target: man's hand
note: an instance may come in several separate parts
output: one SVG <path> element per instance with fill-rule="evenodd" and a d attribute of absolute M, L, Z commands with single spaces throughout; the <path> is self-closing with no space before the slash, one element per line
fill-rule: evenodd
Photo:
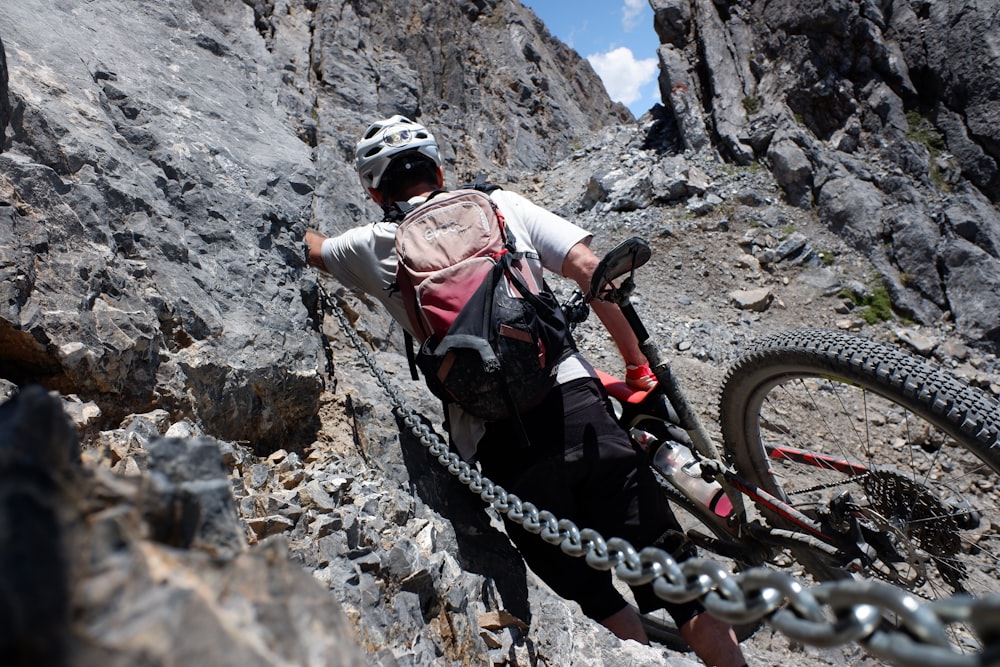
<path fill-rule="evenodd" d="M 657 379 L 647 363 L 638 365 L 630 364 L 626 366 L 626 383 L 628 387 L 640 391 L 651 391 L 657 384 Z"/>
<path fill-rule="evenodd" d="M 328 238 L 316 230 L 308 229 L 305 234 L 304 240 L 307 248 L 306 253 L 307 264 L 312 267 L 326 271 L 326 267 L 322 259 L 321 249 L 323 241 Z"/>

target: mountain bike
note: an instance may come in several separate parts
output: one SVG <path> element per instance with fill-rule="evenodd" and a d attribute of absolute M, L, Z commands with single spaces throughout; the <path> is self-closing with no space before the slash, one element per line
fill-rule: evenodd
<path fill-rule="evenodd" d="M 635 272 L 652 257 L 650 247 L 640 238 L 631 238 L 613 249 L 601 260 L 586 296 L 578 293 L 565 309 L 577 323 L 589 302 L 597 298 L 617 304 L 633 329 L 659 383 L 649 392 L 634 391 L 612 375 L 600 374 L 623 428 L 632 435 L 634 446 L 648 452 L 688 542 L 736 570 L 763 565 L 821 581 L 855 577 L 887 582 L 921 599 L 995 593 L 1000 579 L 1000 519 L 997 515 L 1000 462 L 1000 403 L 924 359 L 887 344 L 834 330 L 800 329 L 769 336 L 750 346 L 729 368 L 722 385 L 719 406 L 720 446 L 715 442 L 688 401 L 672 368 L 644 327 L 629 298 L 635 289 Z M 667 615 L 647 615 L 643 619 L 651 639 L 682 651 L 686 646 Z M 970 628 L 952 624 L 950 640 L 961 650 L 983 650 Z M 742 639 L 756 630 L 754 624 L 736 629 Z M 687 465 L 676 466 L 679 451 Z M 667 471 L 654 464 L 668 460 Z"/>

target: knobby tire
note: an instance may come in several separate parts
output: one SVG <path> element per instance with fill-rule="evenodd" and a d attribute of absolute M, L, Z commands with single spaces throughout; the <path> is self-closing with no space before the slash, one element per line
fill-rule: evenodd
<path fill-rule="evenodd" d="M 859 576 L 885 580 L 925 599 L 946 598 L 962 591 L 980 595 L 994 589 L 1000 573 L 1000 535 L 997 528 L 998 476 L 1000 465 L 1000 405 L 992 396 L 971 386 L 924 359 L 896 347 L 837 331 L 802 329 L 775 334 L 757 342 L 728 371 L 721 394 L 720 422 L 726 458 L 742 477 L 812 517 L 846 531 L 843 514 L 827 511 L 834 506 L 857 518 L 880 557 L 866 564 Z M 817 580 L 843 578 L 849 563 L 832 560 L 829 555 L 800 544 L 786 551 Z M 768 447 L 814 454 L 858 462 L 870 472 L 854 476 L 812 459 L 774 458 Z M 795 530 L 793 523 L 762 506 L 759 511 L 773 528 Z M 975 644 L 969 633 L 956 630 L 954 642 Z"/>

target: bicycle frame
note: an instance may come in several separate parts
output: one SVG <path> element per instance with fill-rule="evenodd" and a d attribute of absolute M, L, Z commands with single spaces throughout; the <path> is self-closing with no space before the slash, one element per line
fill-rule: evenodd
<path fill-rule="evenodd" d="M 702 455 L 702 469 L 710 469 L 714 478 L 722 484 L 734 506 L 734 511 L 724 518 L 700 506 L 689 508 L 696 509 L 700 519 L 704 522 L 710 522 L 736 539 L 744 539 L 748 537 L 766 543 L 767 539 L 761 531 L 751 529 L 743 498 L 762 504 L 783 516 L 798 526 L 838 549 L 844 546 L 842 539 L 836 539 L 817 522 L 803 514 L 790 505 L 746 481 L 730 468 L 722 466 L 719 458 L 706 458 Z M 672 403 L 667 393 L 657 388 L 650 391 L 640 391 L 629 388 L 623 380 L 598 370 L 599 378 L 609 395 L 617 400 L 623 408 L 620 421 L 626 428 L 644 419 L 672 419 L 672 415 L 664 415 L 661 407 L 657 405 L 658 393 Z M 869 469 L 864 464 L 821 456 L 789 448 L 775 448 L 771 450 L 772 458 L 793 460 L 817 467 L 835 469 L 855 475 L 865 474 Z"/>
<path fill-rule="evenodd" d="M 759 522 L 750 519 L 745 498 L 774 511 L 827 546 L 829 554 L 847 561 L 864 556 L 863 548 L 847 534 L 832 530 L 779 499 L 745 480 L 723 461 L 719 448 L 702 425 L 697 414 L 688 401 L 670 365 L 648 333 L 629 299 L 635 287 L 634 272 L 651 257 L 649 245 L 634 236 L 609 252 L 595 269 L 590 289 L 584 299 L 586 304 L 596 298 L 613 303 L 618 306 L 639 341 L 640 348 L 647 358 L 658 381 L 657 387 L 647 392 L 632 390 L 624 381 L 604 373 L 598 373 L 607 393 L 620 402 L 622 409 L 621 422 L 627 429 L 644 416 L 654 419 L 673 419 L 687 433 L 697 457 L 701 459 L 703 473 L 721 484 L 733 506 L 733 511 L 723 518 L 698 503 L 690 503 L 687 510 L 695 512 L 702 523 L 715 527 L 715 532 L 733 538 L 732 546 L 748 547 L 747 539 L 764 548 L 794 540 L 816 542 L 805 535 L 779 535 Z M 769 455 L 775 460 L 785 459 L 855 475 L 867 474 L 869 468 L 861 463 L 837 459 L 791 448 L 770 448 Z M 659 395 L 665 397 L 676 414 L 667 416 L 655 404 Z M 618 285 L 613 281 L 624 276 Z"/>

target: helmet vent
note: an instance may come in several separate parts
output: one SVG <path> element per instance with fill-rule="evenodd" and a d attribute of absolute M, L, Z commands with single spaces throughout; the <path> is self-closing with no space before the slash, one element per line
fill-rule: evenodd
<path fill-rule="evenodd" d="M 383 175 L 392 160 L 402 153 L 417 153 L 430 160 L 440 168 L 442 162 L 438 146 L 432 133 L 419 123 L 398 114 L 392 117 L 374 122 L 366 130 L 363 137 L 358 143 L 355 150 L 356 160 L 355 167 L 365 189 L 378 188 Z"/>

